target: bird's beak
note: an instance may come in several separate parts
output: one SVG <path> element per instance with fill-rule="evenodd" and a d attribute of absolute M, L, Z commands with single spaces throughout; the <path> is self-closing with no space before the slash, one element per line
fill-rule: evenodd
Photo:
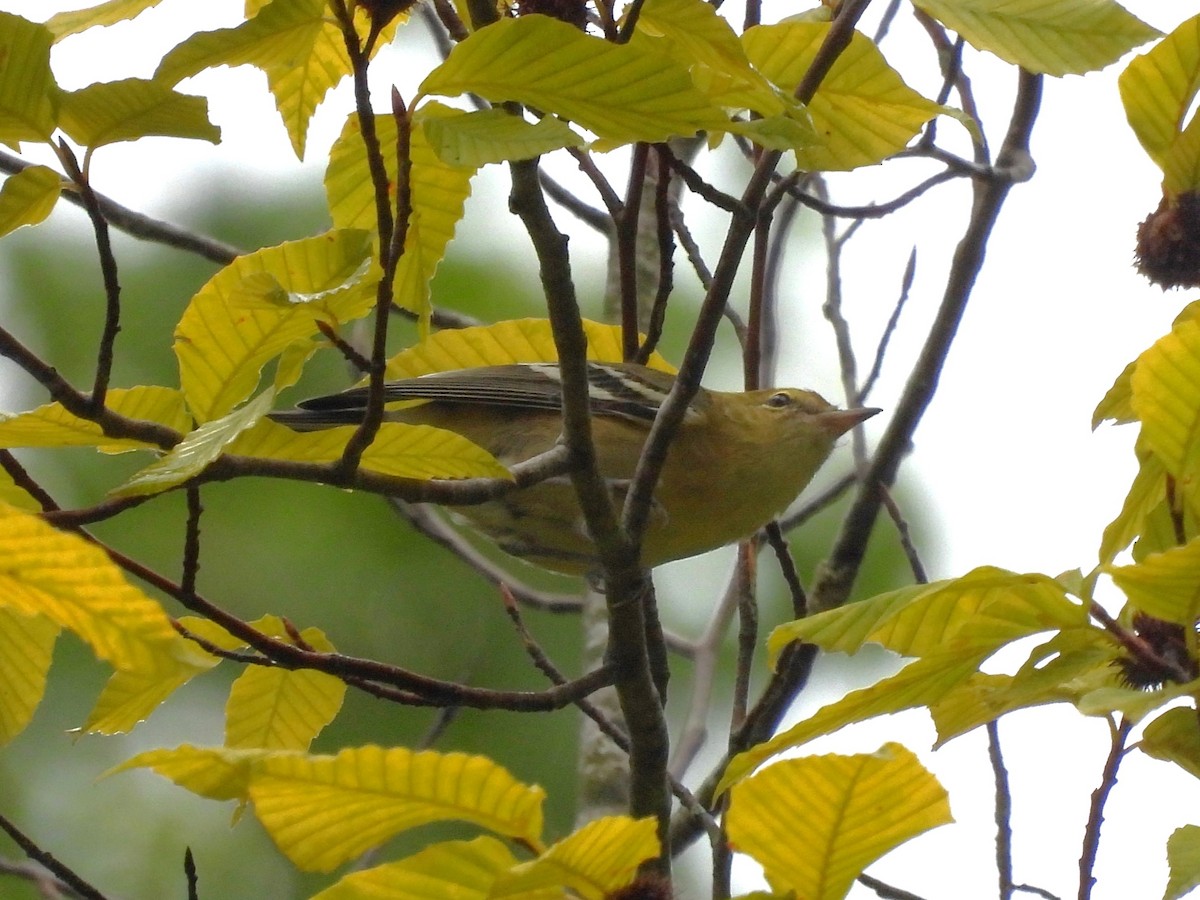
<path fill-rule="evenodd" d="M 833 410 L 828 412 L 820 413 L 816 418 L 819 424 L 826 430 L 835 437 L 844 434 L 862 422 L 883 411 L 878 408 L 855 408 L 846 410 Z"/>

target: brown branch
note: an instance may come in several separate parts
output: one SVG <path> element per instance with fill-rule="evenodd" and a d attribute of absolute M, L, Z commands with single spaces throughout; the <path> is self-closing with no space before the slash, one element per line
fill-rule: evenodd
<path fill-rule="evenodd" d="M 1100 784 L 1092 793 L 1088 817 L 1079 864 L 1080 877 L 1078 895 L 1079 900 L 1090 900 L 1095 881 L 1093 873 L 1098 849 L 1104 809 L 1108 798 L 1116 783 L 1118 771 L 1125 752 L 1125 743 L 1133 727 L 1133 723 L 1123 718 L 1119 725 L 1112 727 L 1110 750 L 1104 766 Z"/>
<path fill-rule="evenodd" d="M 0 814 L 0 827 L 21 849 L 31 859 L 43 866 L 58 879 L 67 885 L 79 896 L 88 900 L 106 900 L 104 895 L 71 869 L 59 861 L 50 853 L 42 849 L 4 816 Z"/>
<path fill-rule="evenodd" d="M 94 409 L 103 409 L 113 366 L 115 341 L 120 329 L 121 306 L 120 301 L 121 291 L 116 260 L 113 251 L 107 222 L 89 182 L 88 174 L 81 169 L 74 154 L 64 140 L 60 140 L 55 150 L 68 176 L 77 187 L 82 198 L 84 208 L 92 224 L 100 265 L 105 294 L 105 318 L 98 349 L 93 388 L 90 399 Z"/>
<path fill-rule="evenodd" d="M 246 251 L 208 236 L 197 234 L 170 223 L 157 220 L 123 206 L 101 194 L 93 192 L 94 197 L 105 220 L 113 227 L 137 239 L 155 243 L 186 251 L 221 265 L 226 265 Z M 0 150 L 0 171 L 10 174 L 17 174 L 35 164 Z M 82 208 L 86 202 L 79 192 L 68 191 L 62 194 L 62 198 Z"/>
<path fill-rule="evenodd" d="M 992 720 L 986 724 L 989 760 L 992 768 L 995 787 L 994 815 L 996 827 L 996 857 L 998 880 L 998 900 L 1011 900 L 1013 892 L 1012 839 L 1011 817 L 1012 798 L 1008 775 L 1001 748 L 997 720 Z"/>

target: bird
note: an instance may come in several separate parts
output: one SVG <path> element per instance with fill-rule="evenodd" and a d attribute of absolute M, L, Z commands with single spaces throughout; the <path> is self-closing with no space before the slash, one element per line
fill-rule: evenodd
<path fill-rule="evenodd" d="M 730 392 L 700 389 L 691 401 L 669 449 L 653 494 L 650 516 L 641 543 L 641 564 L 648 568 L 695 555 L 747 538 L 777 515 L 796 498 L 830 454 L 838 438 L 879 411 L 875 408 L 838 409 L 814 391 L 786 388 Z M 445 371 L 385 383 L 383 401 L 427 401 L 384 410 L 384 420 L 433 426 L 457 433 L 491 453 L 502 464 L 511 465 L 553 448 L 561 433 L 562 380 L 556 363 L 520 363 Z M 476 505 L 454 507 L 454 513 L 509 554 L 550 570 L 572 575 L 594 575 L 600 564 L 569 477 L 553 478 Z M 623 502 L 652 423 L 676 380 L 672 374 L 635 363 L 588 362 L 586 371 L 597 465 L 617 505 Z M 309 431 L 362 422 L 368 399 L 368 387 L 363 386 L 303 401 L 296 409 L 272 413 L 270 418 L 298 431 Z"/>

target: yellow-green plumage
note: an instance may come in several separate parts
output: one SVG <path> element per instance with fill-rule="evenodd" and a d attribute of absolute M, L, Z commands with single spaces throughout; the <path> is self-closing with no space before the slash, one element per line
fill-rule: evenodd
<path fill-rule="evenodd" d="M 838 410 L 815 393 L 791 388 L 746 392 L 699 392 L 671 445 L 654 496 L 654 504 L 642 544 L 642 564 L 650 566 L 694 555 L 747 537 L 787 506 L 802 490 L 829 455 L 837 438 L 877 410 Z M 427 403 L 386 414 L 389 420 L 431 425 L 459 433 L 510 465 L 552 448 L 561 431 L 559 388 L 554 366 L 532 365 L 463 370 L 390 384 L 387 399 L 430 399 Z M 549 569 L 584 574 L 598 565 L 569 479 L 561 478 L 516 491 L 482 505 L 456 508 L 456 512 L 508 552 Z M 590 364 L 594 440 L 599 471 L 611 484 L 615 501 L 622 503 L 656 410 L 674 380 L 671 375 L 631 364 Z M 276 416 L 297 429 L 327 426 L 361 418 L 365 391 L 359 389 L 306 403 L 303 410 Z"/>

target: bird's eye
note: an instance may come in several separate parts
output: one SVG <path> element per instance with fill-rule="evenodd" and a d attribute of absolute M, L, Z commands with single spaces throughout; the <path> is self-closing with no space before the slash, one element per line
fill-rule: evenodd
<path fill-rule="evenodd" d="M 781 391 L 773 394 L 766 400 L 766 406 L 773 408 L 784 408 L 792 405 L 794 401 L 792 395 L 785 391 Z"/>

